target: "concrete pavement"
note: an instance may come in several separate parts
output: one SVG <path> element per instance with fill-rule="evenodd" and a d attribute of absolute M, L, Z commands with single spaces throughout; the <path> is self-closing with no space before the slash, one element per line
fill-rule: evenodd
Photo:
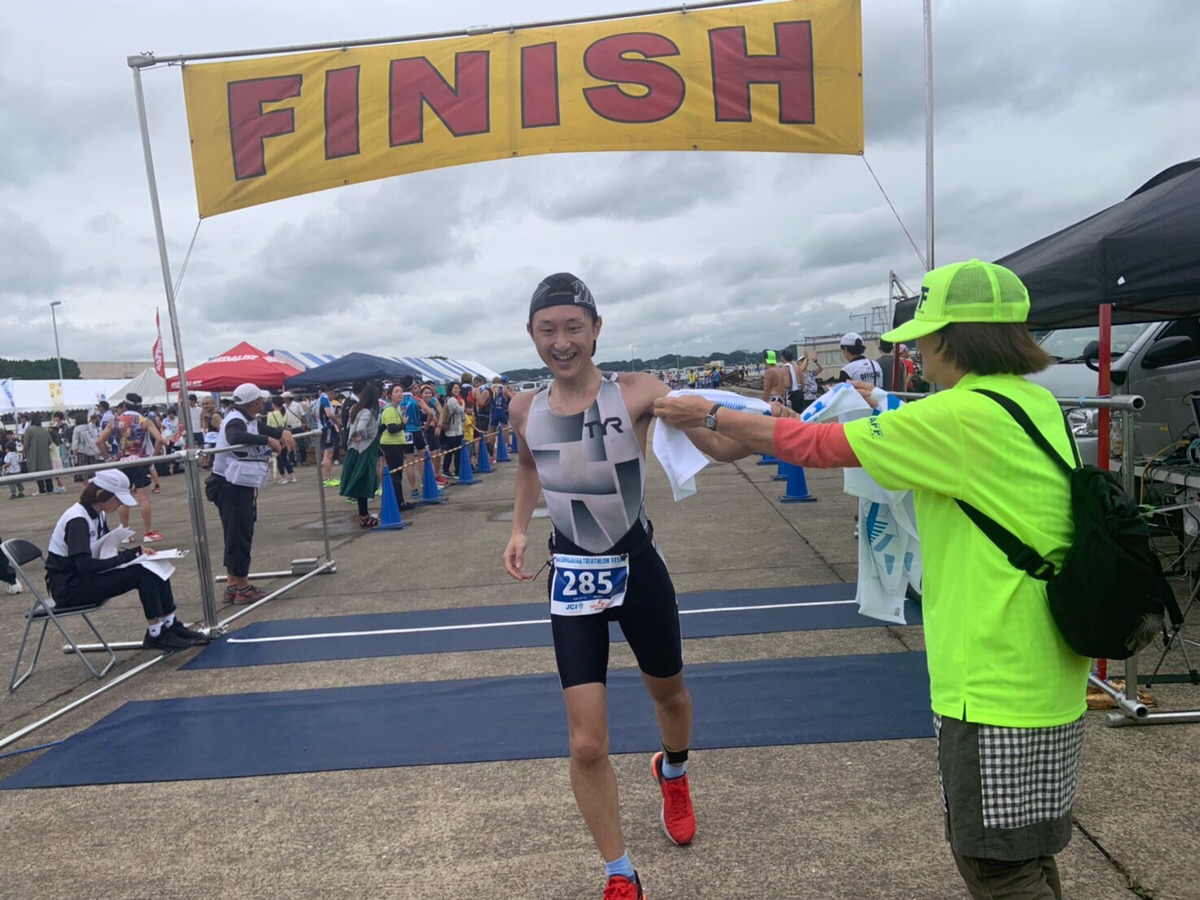
<path fill-rule="evenodd" d="M 330 772 L 269 777 L 0 792 L 0 895 L 4 897 L 221 898 L 600 898 L 603 871 L 571 797 L 565 758 L 544 760 Z M 676 849 L 660 832 L 657 791 L 646 756 L 615 756 L 628 849 L 654 900 L 713 898 L 965 898 L 942 835 L 934 741 L 908 740 L 704 751 L 693 756 L 691 774 L 700 822 L 694 845 Z M 1066 896 L 1077 900 L 1200 899 L 1200 843 L 1193 800 L 1200 777 L 1200 731 L 1189 725 L 1110 729 L 1099 712 L 1089 713 L 1076 835 L 1060 860 Z M 401 532 L 365 533 L 352 521 L 354 508 L 328 490 L 337 574 L 316 577 L 237 622 L 523 602 L 544 598 L 544 581 L 516 585 L 499 562 L 508 532 L 515 464 L 499 465 L 476 486 L 451 486 L 449 503 L 405 513 L 412 526 Z M 649 462 L 647 509 L 679 592 L 854 580 L 853 500 L 841 493 L 841 472 L 807 474 L 817 504 L 780 505 L 781 484 L 755 459 L 712 466 L 701 475 L 699 495 L 676 505 L 657 463 Z M 131 700 L 553 672 L 551 648 L 520 649 L 178 672 L 197 651 L 182 652 L 38 731 L 8 751 L 55 741 L 76 733 Z M 880 627 L 716 638 L 685 642 L 687 663 L 921 650 L 920 627 Z M 289 560 L 321 553 L 314 468 L 299 468 L 301 484 L 265 487 L 260 498 L 254 570 L 286 569 Z M 60 654 L 55 641 L 30 682 L 0 701 L 0 734 L 9 734 L 97 687 L 76 659 Z M 71 495 L 0 503 L 0 534 L 44 543 L 58 514 L 75 498 Z M 168 536 L 163 546 L 191 546 L 182 476 L 163 479 L 164 493 L 154 497 L 155 527 Z M 135 594 L 111 602 L 97 618 L 110 639 L 140 639 L 143 625 Z M 15 652 L 28 595 L 19 595 L 0 607 L 0 661 L 8 664 Z M 1162 710 L 1200 707 L 1200 687 L 1174 683 L 1153 688 Z M 189 621 L 200 616 L 193 562 L 175 575 L 177 601 Z M 220 528 L 213 506 L 205 504 L 215 571 L 220 571 Z M 122 654 L 114 676 L 153 656 L 141 651 Z M 38 754 L 0 758 L 2 778 Z M 537 518 L 529 542 L 539 551 L 550 524 Z M 634 664 L 625 645 L 613 645 L 612 667 Z M 1143 672 L 1158 659 L 1144 652 Z M 1183 669 L 1174 653 L 1167 670 Z"/>

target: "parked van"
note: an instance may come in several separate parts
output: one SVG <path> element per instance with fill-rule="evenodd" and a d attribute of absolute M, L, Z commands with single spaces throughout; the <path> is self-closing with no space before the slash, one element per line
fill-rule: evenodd
<path fill-rule="evenodd" d="M 1194 431 L 1194 414 L 1187 395 L 1200 391 L 1200 314 L 1164 322 L 1115 325 L 1112 329 L 1112 394 L 1143 395 L 1146 407 L 1135 416 L 1135 458 L 1150 457 Z M 1040 346 L 1059 361 L 1048 369 L 1029 378 L 1059 397 L 1097 396 L 1098 327 L 1051 330 L 1040 339 Z M 1073 409 L 1068 413 L 1084 462 L 1097 462 L 1097 409 Z M 1112 452 L 1116 455 L 1121 443 L 1114 441 Z"/>

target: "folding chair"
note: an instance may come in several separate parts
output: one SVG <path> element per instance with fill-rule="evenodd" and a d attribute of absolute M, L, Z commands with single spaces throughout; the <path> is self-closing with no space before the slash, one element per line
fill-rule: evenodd
<path fill-rule="evenodd" d="M 93 676 L 99 678 L 107 674 L 116 662 L 116 653 L 97 629 L 88 614 L 101 608 L 108 600 L 85 606 L 57 610 L 54 600 L 43 594 L 22 567 L 42 557 L 42 551 L 28 540 L 12 539 L 0 543 L 0 550 L 11 564 L 18 578 L 23 581 L 33 596 L 33 602 L 25 617 L 26 621 L 9 688 L 10 692 L 14 691 L 32 675 L 40 655 L 48 627 L 52 622 Z M 102 670 L 97 670 L 64 627 L 61 620 L 71 616 L 79 616 L 85 621 L 108 655 L 108 661 Z M 31 629 L 37 621 L 42 626 L 32 660 L 24 673 L 18 676 Z"/>
<path fill-rule="evenodd" d="M 1174 571 L 1181 567 L 1188 572 L 1190 592 L 1187 602 L 1182 608 L 1182 618 L 1178 624 L 1165 623 L 1163 629 L 1164 637 L 1162 654 L 1146 684 L 1148 688 L 1152 686 L 1169 653 L 1177 646 L 1181 651 L 1191 684 L 1200 684 L 1200 671 L 1192 662 L 1186 645 L 1200 646 L 1196 641 L 1184 637 L 1181 632 L 1186 624 L 1188 615 L 1194 606 L 1200 607 L 1200 566 L 1189 568 L 1189 559 L 1200 547 L 1200 534 L 1191 535 L 1184 531 L 1188 538 L 1185 544 L 1180 537 L 1182 547 L 1178 555 L 1163 567 L 1167 571 Z M 1155 514 L 1191 509 L 1196 503 L 1190 502 L 1168 506 L 1155 510 Z"/>

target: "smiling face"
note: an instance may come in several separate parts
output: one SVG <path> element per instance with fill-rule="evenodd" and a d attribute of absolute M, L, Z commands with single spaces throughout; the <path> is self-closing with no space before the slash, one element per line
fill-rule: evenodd
<path fill-rule="evenodd" d="M 588 370 L 592 365 L 591 360 L 602 325 L 602 319 L 593 319 L 585 308 L 572 305 L 557 305 L 538 311 L 527 327 L 540 357 L 555 378 L 569 378 Z"/>

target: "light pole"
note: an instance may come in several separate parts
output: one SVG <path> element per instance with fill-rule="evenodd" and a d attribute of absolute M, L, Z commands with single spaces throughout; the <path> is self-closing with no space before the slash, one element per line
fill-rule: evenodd
<path fill-rule="evenodd" d="M 50 304 L 56 349 L 56 355 L 58 374 L 58 379 L 61 387 L 63 379 L 61 356 L 57 331 L 55 307 L 61 305 L 61 301 L 52 301 Z"/>

